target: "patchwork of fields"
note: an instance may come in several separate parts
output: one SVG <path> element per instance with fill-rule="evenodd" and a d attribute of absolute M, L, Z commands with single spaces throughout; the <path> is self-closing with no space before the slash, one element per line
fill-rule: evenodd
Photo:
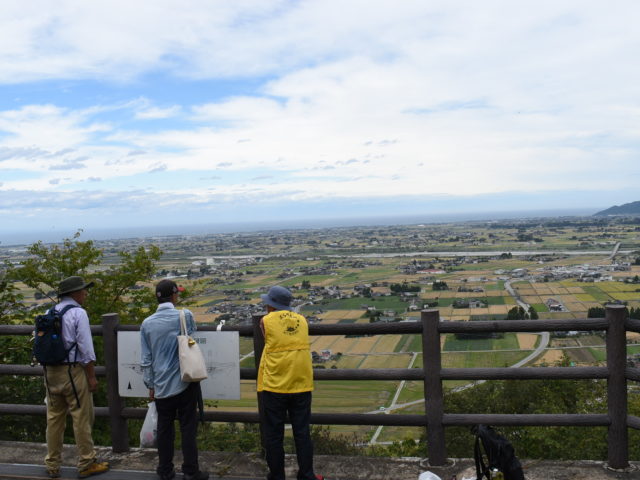
<path fill-rule="evenodd" d="M 589 309 L 611 302 L 624 302 L 631 308 L 640 308 L 640 223 L 613 219 L 580 218 L 576 219 L 542 219 L 410 225 L 304 229 L 202 235 L 174 235 L 149 239 L 130 238 L 97 244 L 106 253 L 98 270 L 123 262 L 118 252 L 132 251 L 155 244 L 164 252 L 157 266 L 158 275 L 174 278 L 186 287 L 189 297 L 184 305 L 195 313 L 197 323 L 214 325 L 222 319 L 229 325 L 245 322 L 259 310 L 260 296 L 271 284 L 289 286 L 306 316 L 324 324 L 367 323 L 380 313 L 383 322 L 418 319 L 425 305 L 435 306 L 444 321 L 466 321 L 504 318 L 517 303 L 516 297 L 534 307 L 541 319 L 585 318 Z M 310 339 L 316 368 L 339 369 L 422 368 L 422 336 L 394 334 L 361 337 L 315 336 Z M 424 387 L 422 382 L 378 381 L 316 381 L 313 406 L 315 412 L 361 412 L 424 414 Z M 541 335 L 513 332 L 494 339 L 459 339 L 452 335 L 441 335 L 442 365 L 446 368 L 498 367 L 513 366 L 539 347 Z M 562 359 L 576 365 L 597 365 L 607 358 L 601 335 L 576 335 L 552 339 L 546 349 L 528 365 L 552 365 Z M 208 402 L 208 408 L 257 411 L 255 381 L 241 380 L 241 400 Z M 378 442 L 420 437 L 425 430 L 385 426 Z M 1 263 L 19 265 L 32 255 L 26 250 L 0 246 Z M 25 304 L 31 306 L 48 302 L 42 292 L 16 282 Z M 331 426 L 333 432 L 358 435 L 360 441 L 368 441 L 376 427 Z M 252 338 L 240 338 L 241 367 L 255 367 Z M 640 335 L 629 335 L 628 354 L 640 354 Z M 445 396 L 452 388 L 472 385 L 463 381 L 446 381 Z M 154 281 L 136 282 L 135 287 L 153 287 Z M 620 250 L 615 260 L 609 257 L 619 242 Z M 548 304 L 561 304 L 561 311 L 550 311 Z M 447 284 L 445 289 L 434 290 L 435 282 Z"/>
<path fill-rule="evenodd" d="M 541 312 L 548 312 L 545 302 L 551 299 L 558 301 L 565 307 L 567 315 L 560 315 L 556 316 L 553 314 L 541 315 L 542 318 L 584 318 L 589 308 L 600 307 L 605 303 L 620 301 L 627 302 L 629 307 L 640 307 L 640 285 L 611 281 L 592 283 L 586 283 L 571 281 L 563 281 L 557 283 L 541 284 L 525 282 L 513 284 L 515 288 L 525 302 L 540 308 Z"/>
<path fill-rule="evenodd" d="M 358 298 L 325 301 L 320 305 L 308 305 L 302 313 L 317 315 L 322 323 L 366 323 L 370 320 L 364 316 L 367 305 L 380 310 L 392 310 L 406 318 L 419 318 L 419 313 L 406 311 L 411 302 L 438 300 L 441 317 L 450 320 L 468 321 L 472 315 L 504 316 L 516 303 L 500 282 L 483 281 L 476 284 L 483 291 L 461 292 L 453 290 L 434 291 L 424 288 L 416 299 L 407 301 L 396 296 L 386 296 L 388 289 L 375 287 L 383 296 L 372 299 Z M 417 352 L 414 367 L 422 367 L 421 340 L 419 335 L 386 335 L 355 337 L 335 336 L 316 336 L 311 338 L 311 350 L 320 353 L 328 350 L 332 359 L 316 364 L 316 368 L 354 369 L 359 368 L 407 368 Z M 542 318 L 584 318 L 590 306 L 601 306 L 603 301 L 624 300 L 631 306 L 640 306 L 639 285 L 616 282 L 583 283 L 572 281 L 540 283 L 521 281 L 512 285 L 524 301 L 534 306 Z M 509 333 L 497 339 L 459 340 L 453 335 L 441 335 L 442 363 L 444 368 L 497 367 L 511 366 L 526 356 L 537 346 L 538 334 Z M 314 412 L 379 412 L 381 407 L 388 408 L 400 382 L 364 381 L 347 382 L 331 381 L 317 381 L 314 396 Z M 566 356 L 574 365 L 592 365 L 605 360 L 604 338 L 596 336 L 580 336 L 572 338 L 556 339 L 532 365 L 553 365 Z M 237 402 L 218 402 L 220 408 L 256 411 L 255 388 L 253 381 L 242 381 L 242 400 Z M 406 382 L 399 395 L 397 405 L 418 401 L 424 397 L 422 382 Z M 392 441 L 422 434 L 421 429 L 385 427 L 377 441 Z M 365 440 L 375 431 L 374 427 L 345 427 L 335 426 L 331 429 L 338 433 L 354 433 Z M 453 308 L 453 300 L 473 298 L 486 302 L 487 308 Z M 419 402 L 394 411 L 394 413 L 415 414 L 424 412 L 424 405 Z M 567 311 L 550 313 L 545 303 L 550 299 L 561 302 Z M 250 339 L 243 339 L 242 351 L 246 354 L 253 348 Z M 445 390 L 466 384 L 459 382 L 445 382 Z M 453 286 L 458 285 L 458 279 L 453 275 L 447 280 Z M 253 357 L 248 357 L 242 366 L 253 366 Z M 630 352 L 640 351 L 640 346 L 630 345 Z"/>
<path fill-rule="evenodd" d="M 422 367 L 421 340 L 419 335 L 382 335 L 367 337 L 346 338 L 341 335 L 312 338 L 311 350 L 330 349 L 333 354 L 341 352 L 340 358 L 322 363 L 323 368 L 408 368 L 414 352 L 418 353 L 414 367 Z M 442 357 L 443 367 L 502 366 L 511 365 L 526 356 L 535 346 L 538 336 L 534 334 L 506 334 L 504 339 L 460 341 L 452 335 L 443 335 L 442 341 L 445 350 Z M 388 407 L 400 382 L 378 381 L 317 381 L 314 396 L 314 412 L 349 412 L 358 413 L 374 411 L 382 407 Z M 236 401 L 216 401 L 217 408 L 246 411 L 257 411 L 254 381 L 243 380 L 241 387 L 242 400 Z M 400 404 L 422 399 L 424 394 L 421 382 L 406 382 L 398 400 Z M 408 430 L 385 428 L 378 441 L 388 441 L 404 438 Z M 336 432 L 347 433 L 355 432 L 365 438 L 373 431 L 373 427 L 336 427 L 331 428 Z M 248 354 L 252 348 L 252 340 L 244 337 L 241 341 L 241 354 Z M 395 413 L 410 413 L 423 412 L 423 405 L 419 404 L 399 410 Z M 458 386 L 465 382 L 446 382 L 447 389 Z M 242 366 L 252 366 L 254 358 L 250 357 Z M 332 323 L 338 323 L 337 317 Z"/>

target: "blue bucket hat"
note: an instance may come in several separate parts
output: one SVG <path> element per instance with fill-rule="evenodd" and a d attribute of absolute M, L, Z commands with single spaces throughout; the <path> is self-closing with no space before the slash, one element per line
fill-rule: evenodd
<path fill-rule="evenodd" d="M 293 298 L 291 292 L 287 289 L 281 286 L 274 286 L 269 289 L 268 294 L 262 294 L 261 299 L 264 303 L 273 307 L 279 310 L 289 310 L 291 302 Z"/>

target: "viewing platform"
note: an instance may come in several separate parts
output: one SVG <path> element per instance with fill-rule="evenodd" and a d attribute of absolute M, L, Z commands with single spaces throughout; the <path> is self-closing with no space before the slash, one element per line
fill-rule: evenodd
<path fill-rule="evenodd" d="M 552 461 L 528 459 L 519 454 L 527 480 L 640 479 L 640 460 L 630 455 L 628 428 L 640 429 L 640 419 L 627 409 L 627 381 L 640 381 L 640 368 L 626 366 L 626 331 L 640 332 L 640 321 L 627 318 L 621 305 L 608 305 L 605 318 L 557 320 L 459 322 L 441 321 L 437 310 L 422 310 L 421 321 L 394 325 L 384 324 L 311 325 L 312 334 L 328 335 L 373 333 L 380 334 L 410 333 L 422 336 L 423 368 L 398 369 L 331 369 L 314 371 L 315 380 L 415 380 L 424 382 L 425 414 L 384 414 L 312 412 L 311 422 L 316 425 L 376 425 L 426 428 L 426 447 L 423 457 L 402 458 L 326 455 L 316 455 L 315 470 L 329 480 L 375 480 L 379 479 L 414 480 L 424 471 L 431 471 L 444 480 L 472 478 L 476 475 L 472 458 L 451 460 L 447 454 L 444 431 L 447 427 L 469 427 L 480 423 L 497 426 L 549 426 L 607 427 L 607 455 L 604 461 Z M 439 336 L 443 333 L 511 331 L 528 332 L 571 331 L 580 329 L 606 331 L 607 358 L 605 366 L 588 367 L 464 368 L 442 368 Z M 442 380 L 488 380 L 561 379 L 599 379 L 607 382 L 606 412 L 578 413 L 520 414 L 445 412 Z M 117 336 L 119 332 L 135 331 L 139 325 L 119 325 L 117 315 L 105 314 L 101 326 L 93 325 L 94 334 L 102 334 L 104 341 L 105 366 L 96 367 L 97 374 L 106 377 L 108 407 L 96 406 L 96 416 L 109 417 L 111 430 L 111 446 L 100 447 L 99 457 L 111 463 L 113 470 L 99 477 L 106 479 L 156 478 L 157 452 L 153 449 L 139 449 L 129 443 L 127 420 L 144 418 L 147 409 L 126 407 L 118 392 Z M 0 479 L 28 479 L 47 478 L 43 464 L 45 444 L 0 442 Z M 227 478 L 236 480 L 266 478 L 266 464 L 258 454 L 201 451 L 201 468 L 211 473 L 212 479 Z M 204 421 L 259 423 L 260 405 L 257 412 L 205 411 Z M 0 404 L 0 415 L 45 415 L 44 405 Z M 256 358 L 260 358 L 263 345 L 257 317 L 252 325 L 233 327 L 242 335 L 253 337 Z M 22 365 L 0 365 L 0 375 L 41 376 L 40 368 Z M 76 478 L 74 446 L 67 446 L 64 458 L 63 478 Z M 0 335 L 29 335 L 32 329 L 27 324 L 0 327 Z M 240 368 L 241 379 L 256 379 L 256 368 Z M 288 456 L 288 478 L 295 478 L 295 456 Z M 175 464 L 181 466 L 181 459 L 176 455 Z M 468 457 L 474 453 L 470 447 Z"/>
<path fill-rule="evenodd" d="M 406 457 L 402 458 L 372 457 L 353 457 L 320 455 L 315 457 L 314 465 L 317 473 L 324 475 L 327 480 L 417 480 L 420 473 L 429 470 L 444 480 L 450 480 L 454 474 L 458 480 L 475 475 L 474 459 L 448 459 L 446 466 L 429 466 L 426 458 Z M 591 461 L 554 461 L 521 459 L 526 480 L 579 480 L 640 479 L 640 462 L 630 462 L 630 467 L 624 470 L 616 471 L 608 469 L 605 462 Z M 44 444 L 34 443 L 0 442 L 0 480 L 48 479 L 43 463 L 47 448 Z M 210 479 L 247 480 L 265 479 L 267 470 L 265 462 L 256 454 L 200 451 L 200 467 L 211 474 Z M 157 463 L 157 453 L 155 449 L 143 449 L 133 448 L 127 453 L 114 453 L 110 447 L 97 447 L 99 457 L 110 462 L 111 471 L 94 477 L 104 480 L 152 480 L 158 478 L 154 470 Z M 75 445 L 64 445 L 62 478 L 78 478 L 75 466 Z M 296 464 L 294 455 L 287 455 L 287 478 L 295 479 Z M 181 463 L 181 456 L 177 450 L 174 462 L 178 468 Z M 181 480 L 182 475 L 178 474 L 175 480 Z"/>

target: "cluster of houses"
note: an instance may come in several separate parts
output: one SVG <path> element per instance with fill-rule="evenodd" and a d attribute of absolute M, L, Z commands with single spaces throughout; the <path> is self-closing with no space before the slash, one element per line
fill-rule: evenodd
<path fill-rule="evenodd" d="M 432 263 L 422 261 L 414 260 L 408 264 L 397 267 L 402 273 L 407 275 L 424 274 L 434 275 L 437 274 L 443 274 L 447 272 L 444 269 L 436 268 Z"/>
<path fill-rule="evenodd" d="M 341 358 L 342 354 L 341 352 L 337 352 L 336 354 L 332 354 L 332 350 L 328 349 L 324 349 L 319 352 L 313 350 L 311 353 L 312 358 L 312 362 L 318 364 L 324 363 L 333 360 L 337 360 Z"/>
<path fill-rule="evenodd" d="M 496 275 L 500 275 L 500 279 L 515 278 L 522 278 L 526 277 L 531 280 L 539 282 L 564 280 L 571 279 L 581 282 L 591 282 L 612 281 L 614 278 L 612 272 L 622 272 L 631 270 L 631 264 L 627 262 L 604 265 L 593 265 L 587 264 L 571 266 L 549 266 L 541 267 L 532 272 L 525 268 L 519 268 L 509 271 L 501 269 L 493 271 Z"/>
<path fill-rule="evenodd" d="M 477 299 L 468 299 L 460 298 L 462 299 L 457 299 L 453 302 L 452 307 L 455 308 L 487 308 L 487 302 Z"/>
<path fill-rule="evenodd" d="M 480 287 L 471 287 L 464 285 L 460 286 L 457 290 L 459 292 L 466 292 L 479 293 L 484 292 L 484 288 Z"/>
<path fill-rule="evenodd" d="M 228 323 L 233 324 L 250 322 L 253 316 L 263 314 L 265 314 L 264 307 L 258 303 L 238 303 L 231 301 L 224 301 L 210 307 L 205 312 L 209 314 L 219 314 L 218 320 L 224 320 Z"/>
<path fill-rule="evenodd" d="M 553 298 L 550 298 L 545 301 L 545 303 L 550 312 L 560 312 L 567 311 L 567 310 L 563 304 L 559 301 Z"/>
<path fill-rule="evenodd" d="M 627 357 L 626 362 L 628 367 L 635 368 L 640 368 L 640 354 L 636 353 L 637 354 L 627 355 Z"/>

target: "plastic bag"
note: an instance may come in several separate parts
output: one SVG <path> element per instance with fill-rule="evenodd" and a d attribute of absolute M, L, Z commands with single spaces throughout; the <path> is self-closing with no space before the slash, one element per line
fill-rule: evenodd
<path fill-rule="evenodd" d="M 140 448 L 153 448 L 157 447 L 157 426 L 158 416 L 155 402 L 149 402 L 148 408 L 142 428 L 140 432 Z"/>
<path fill-rule="evenodd" d="M 423 472 L 419 475 L 418 480 L 441 480 L 441 478 L 437 475 L 432 472 L 428 471 L 424 471 L 426 472 Z"/>

